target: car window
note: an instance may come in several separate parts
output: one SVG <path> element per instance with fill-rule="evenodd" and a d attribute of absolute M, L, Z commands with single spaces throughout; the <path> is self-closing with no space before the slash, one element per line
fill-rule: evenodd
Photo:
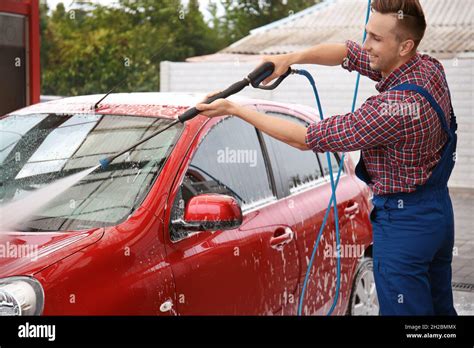
<path fill-rule="evenodd" d="M 249 124 L 236 117 L 228 117 L 213 127 L 201 142 L 192 160 L 183 183 L 183 198 L 186 202 L 192 196 L 204 193 L 219 193 L 233 196 L 238 200 L 244 210 L 274 198 L 273 191 L 269 175 L 255 128 Z"/>
<path fill-rule="evenodd" d="M 318 158 L 320 167 L 322 170 L 324 176 L 330 175 L 328 163 L 326 153 L 318 153 L 316 157 Z M 283 118 L 292 121 L 297 122 L 305 126 L 309 126 L 309 123 L 303 120 L 287 114 L 274 112 L 270 112 L 266 111 L 267 114 Z M 339 155 L 335 155 L 334 153 L 330 153 L 332 168 L 335 175 L 339 169 L 340 159 Z M 296 151 L 307 153 L 315 153 L 310 151 L 301 151 L 296 148 Z M 344 165 L 341 170 L 341 173 L 344 173 Z M 295 148 L 290 147 L 291 149 Z"/>
<path fill-rule="evenodd" d="M 324 176 L 330 175 L 329 167 L 326 153 L 318 153 L 318 155 L 321 165 L 323 169 Z M 338 156 L 337 159 L 334 153 L 330 153 L 331 163 L 334 176 L 336 178 L 338 170 L 339 170 L 339 165 L 340 161 Z M 343 172 L 344 174 L 344 167 L 342 167 L 341 172 L 341 176 Z"/>
<path fill-rule="evenodd" d="M 264 140 L 267 147 L 268 154 L 275 172 L 275 180 L 279 180 L 285 193 L 294 192 L 314 183 L 322 178 L 321 168 L 315 153 L 311 151 L 302 151 L 263 133 Z M 283 118 L 306 125 L 304 121 L 298 119 L 292 116 L 279 113 L 267 112 L 267 114 Z"/>
<path fill-rule="evenodd" d="M 172 120 L 161 118 L 114 115 L 84 114 L 44 114 L 16 115 L 12 114 L 0 119 L 0 205 L 23 198 L 32 190 L 42 188 L 59 179 L 98 165 L 99 160 L 125 149 L 150 134 L 170 124 Z M 106 169 L 98 168 L 38 210 L 32 218 L 20 228 L 30 231 L 41 231 L 46 230 L 63 231 L 115 225 L 125 220 L 142 202 L 163 166 L 182 129 L 182 125 L 178 124 L 114 160 Z"/>

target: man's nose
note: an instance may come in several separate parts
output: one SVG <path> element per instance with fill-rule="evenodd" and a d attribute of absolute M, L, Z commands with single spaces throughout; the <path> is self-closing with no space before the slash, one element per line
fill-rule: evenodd
<path fill-rule="evenodd" d="M 367 51 L 370 52 L 371 48 L 369 44 L 369 40 L 367 39 L 363 42 L 362 49 Z"/>

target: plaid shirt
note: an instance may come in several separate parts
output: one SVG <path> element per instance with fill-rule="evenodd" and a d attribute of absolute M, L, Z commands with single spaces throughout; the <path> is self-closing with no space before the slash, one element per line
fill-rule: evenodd
<path fill-rule="evenodd" d="M 392 87 L 404 83 L 418 84 L 428 90 L 433 96 L 445 113 L 449 126 L 450 110 L 449 90 L 446 83 L 444 70 L 440 62 L 429 56 L 418 54 L 383 79 L 380 72 L 370 69 L 368 53 L 353 41 L 347 41 L 348 55 L 341 66 L 350 71 L 355 70 L 377 82 L 376 87 L 380 94 L 369 97 L 356 112 L 333 116 L 312 124 L 307 128 L 306 143 L 314 152 L 341 152 L 360 150 L 364 163 L 372 181 L 369 185 L 375 195 L 402 192 L 411 192 L 416 189 L 415 185 L 421 185 L 425 183 L 441 157 L 443 147 L 447 139 L 435 111 L 424 97 L 412 91 L 387 91 Z"/>

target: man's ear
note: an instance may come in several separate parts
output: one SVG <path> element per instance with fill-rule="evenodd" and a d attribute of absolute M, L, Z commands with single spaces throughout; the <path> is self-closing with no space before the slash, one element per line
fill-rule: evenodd
<path fill-rule="evenodd" d="M 414 47 L 415 47 L 415 43 L 413 40 L 409 39 L 404 41 L 403 41 L 400 46 L 400 53 L 399 51 L 400 56 L 404 57 L 411 53 Z"/>

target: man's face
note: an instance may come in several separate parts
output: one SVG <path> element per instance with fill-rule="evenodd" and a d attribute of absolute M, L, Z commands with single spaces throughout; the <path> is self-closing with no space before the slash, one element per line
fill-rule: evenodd
<path fill-rule="evenodd" d="M 400 55 L 401 47 L 401 43 L 395 34 L 397 29 L 396 26 L 398 20 L 396 15 L 373 12 L 366 27 L 367 31 L 367 36 L 365 41 L 363 47 L 369 54 L 370 62 L 370 67 L 375 70 L 381 72 L 384 76 L 389 74 L 395 67 L 399 66 L 399 62 L 404 58 Z"/>

